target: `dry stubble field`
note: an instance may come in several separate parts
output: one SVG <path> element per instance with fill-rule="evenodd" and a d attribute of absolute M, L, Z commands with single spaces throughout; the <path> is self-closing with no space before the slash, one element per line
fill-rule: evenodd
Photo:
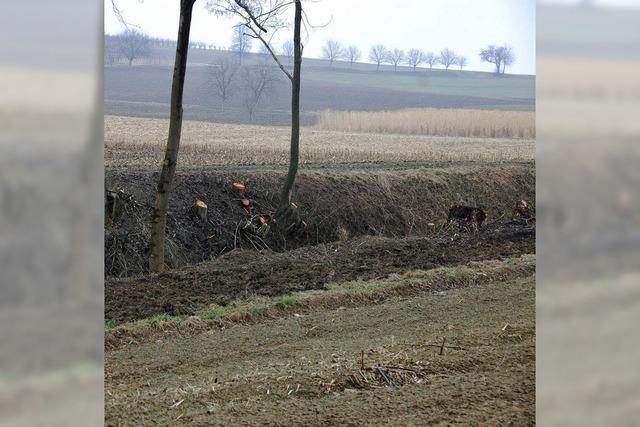
<path fill-rule="evenodd" d="M 493 161 L 532 160 L 535 155 L 535 141 L 529 138 L 489 138 L 341 132 L 306 127 L 301 130 L 301 164 L 318 163 L 402 162 L 439 161 Z M 179 166 L 287 164 L 288 159 L 289 131 L 287 127 L 269 127 L 185 121 L 183 127 Z M 158 167 L 163 156 L 168 126 L 168 120 L 157 119 L 105 116 L 105 166 L 146 167 Z"/>

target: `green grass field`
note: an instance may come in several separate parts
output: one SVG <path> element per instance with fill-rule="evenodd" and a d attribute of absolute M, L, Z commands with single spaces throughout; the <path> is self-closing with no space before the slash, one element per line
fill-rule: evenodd
<path fill-rule="evenodd" d="M 452 70 L 447 71 L 435 69 L 431 71 L 419 70 L 415 73 L 403 71 L 395 72 L 390 71 L 374 72 L 352 72 L 340 68 L 330 71 L 324 68 L 321 70 L 311 70 L 306 72 L 304 77 L 310 80 L 314 80 L 359 86 L 375 87 L 379 88 L 444 95 L 471 96 L 504 99 L 531 99 L 535 97 L 535 76 L 515 75 L 496 76 L 488 73 Z"/>

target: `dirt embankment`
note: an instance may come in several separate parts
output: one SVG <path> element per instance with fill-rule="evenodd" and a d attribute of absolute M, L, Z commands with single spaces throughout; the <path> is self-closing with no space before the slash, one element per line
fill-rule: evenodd
<path fill-rule="evenodd" d="M 488 227 L 479 233 L 443 234 L 437 237 L 397 239 L 367 237 L 329 244 L 323 244 L 280 253 L 238 250 L 211 261 L 187 268 L 156 275 L 107 281 L 105 288 L 105 319 L 120 322 L 144 318 L 159 314 L 190 315 L 203 305 L 213 303 L 224 305 L 236 298 L 249 298 L 255 295 L 277 296 L 296 291 L 321 288 L 329 282 L 383 277 L 389 274 L 415 269 L 430 269 L 438 266 L 462 264 L 467 262 L 494 259 L 535 252 L 535 228 L 512 223 Z"/>
<path fill-rule="evenodd" d="M 351 170 L 344 168 L 310 169 L 300 174 L 294 199 L 301 218 L 307 224 L 285 238 L 261 226 L 260 216 L 268 220 L 277 206 L 278 194 L 283 175 L 278 172 L 245 169 L 237 171 L 188 170 L 177 176 L 175 189 L 171 196 L 167 229 L 167 261 L 169 268 L 178 268 L 208 260 L 236 249 L 251 249 L 255 253 L 243 255 L 248 258 L 256 256 L 255 250 L 281 251 L 368 235 L 401 238 L 415 236 L 439 236 L 449 205 L 459 203 L 484 207 L 488 214 L 487 226 L 499 224 L 511 215 L 516 201 L 523 198 L 535 204 L 535 165 L 531 162 L 506 164 L 443 164 L 427 168 L 397 170 L 391 168 L 373 171 L 365 169 Z M 121 190 L 122 210 L 113 220 L 105 223 L 105 276 L 110 277 L 125 277 L 145 272 L 147 267 L 149 226 L 157 174 L 147 171 L 126 171 L 118 169 L 106 169 L 106 188 Z M 192 208 L 197 198 L 208 204 L 208 217 L 206 223 L 197 219 Z M 245 184 L 247 189 L 241 194 L 231 187 L 236 180 Z M 244 197 L 250 201 L 250 211 L 245 210 L 241 202 Z"/>

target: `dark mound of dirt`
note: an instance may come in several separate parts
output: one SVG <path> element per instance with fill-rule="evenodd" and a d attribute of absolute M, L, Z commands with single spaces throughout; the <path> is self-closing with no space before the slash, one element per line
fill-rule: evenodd
<path fill-rule="evenodd" d="M 246 298 L 256 295 L 274 296 L 304 290 L 321 288 L 328 282 L 384 277 L 389 274 L 414 269 L 429 269 L 437 266 L 452 265 L 478 260 L 497 259 L 509 256 L 535 252 L 535 228 L 517 223 L 504 223 L 486 227 L 477 233 L 460 233 L 452 231 L 428 238 L 391 239 L 378 237 L 366 237 L 330 244 L 322 244 L 281 253 L 237 250 L 211 261 L 177 271 L 137 278 L 108 280 L 105 285 L 105 320 L 128 321 L 165 313 L 177 315 L 193 314 L 199 306 L 214 303 L 223 305 L 235 298 Z"/>
<path fill-rule="evenodd" d="M 276 171 L 244 169 L 236 171 L 188 170 L 177 175 L 175 189 L 171 195 L 167 225 L 166 261 L 169 268 L 178 268 L 208 260 L 236 249 L 286 251 L 304 246 L 330 242 L 366 235 L 399 238 L 413 236 L 436 236 L 446 219 L 449 207 L 454 203 L 483 207 L 488 215 L 486 224 L 490 225 L 505 217 L 511 217 L 516 200 L 525 199 L 535 205 L 535 167 L 534 163 L 461 165 L 455 163 L 424 168 L 396 170 L 381 168 L 377 170 L 360 169 L 356 171 L 343 168 L 308 169 L 299 175 L 294 198 L 302 224 L 286 237 L 274 232 L 275 227 L 261 227 L 260 217 L 269 219 L 275 211 L 283 175 Z M 106 188 L 122 190 L 122 209 L 115 219 L 105 223 L 105 276 L 110 277 L 125 277 L 143 273 L 147 270 L 149 229 L 157 172 L 106 169 Z M 192 208 L 197 198 L 209 205 L 207 222 L 198 220 Z M 231 184 L 236 181 L 244 183 L 247 189 L 242 193 L 234 190 Z M 241 202 L 244 197 L 251 202 L 250 211 L 245 210 Z"/>

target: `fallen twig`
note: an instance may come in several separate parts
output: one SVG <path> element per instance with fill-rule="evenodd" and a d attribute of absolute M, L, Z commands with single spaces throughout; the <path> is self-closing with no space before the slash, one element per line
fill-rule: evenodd
<path fill-rule="evenodd" d="M 172 409 L 177 407 L 184 402 L 185 399 L 182 399 L 176 402 L 172 405 L 169 407 Z"/>
<path fill-rule="evenodd" d="M 445 348 L 450 349 L 461 350 L 466 351 L 467 349 L 461 346 L 455 345 L 446 345 Z M 430 344 L 425 344 L 426 346 L 437 347 L 439 348 L 442 347 L 442 344 L 434 343 L 428 343 Z"/>
<path fill-rule="evenodd" d="M 421 374 L 417 371 L 413 369 L 404 367 L 396 366 L 390 366 L 386 365 L 384 366 L 380 366 L 386 369 L 391 369 L 407 371 L 411 372 L 417 375 L 419 375 Z"/>
<path fill-rule="evenodd" d="M 241 221 L 237 224 L 234 235 L 234 249 L 238 248 L 237 247 L 237 235 L 239 227 L 240 227 Z"/>
<path fill-rule="evenodd" d="M 389 386 L 393 388 L 394 386 L 393 382 L 389 379 L 385 373 L 383 372 L 382 367 L 378 366 L 377 369 L 377 370 L 384 380 L 388 385 Z"/>

